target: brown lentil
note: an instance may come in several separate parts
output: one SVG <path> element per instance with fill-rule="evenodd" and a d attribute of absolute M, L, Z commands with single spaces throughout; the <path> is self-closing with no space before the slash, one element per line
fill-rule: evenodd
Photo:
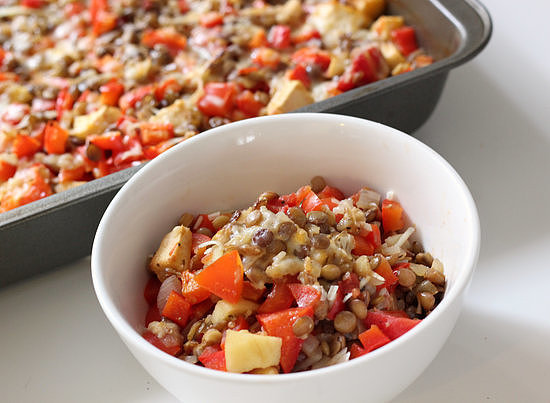
<path fill-rule="evenodd" d="M 266 252 L 271 255 L 276 255 L 282 251 L 286 251 L 286 243 L 278 239 L 274 239 L 267 247 Z"/>
<path fill-rule="evenodd" d="M 344 348 L 346 344 L 345 338 L 342 334 L 337 334 L 332 340 L 332 341 L 330 345 L 330 355 L 333 356 L 336 354 Z"/>
<path fill-rule="evenodd" d="M 208 228 L 204 227 L 200 227 L 196 232 L 207 236 L 210 237 L 212 237 L 212 231 Z"/>
<path fill-rule="evenodd" d="M 324 265 L 321 269 L 321 276 L 327 280 L 331 281 L 336 279 L 340 277 L 341 273 L 341 271 L 339 267 L 333 264 L 326 264 L 328 265 Z"/>
<path fill-rule="evenodd" d="M 433 308 L 435 303 L 435 299 L 434 295 L 428 292 L 420 292 L 418 295 L 418 299 L 424 310 L 429 311 Z"/>
<path fill-rule="evenodd" d="M 272 241 L 274 237 L 273 233 L 271 230 L 264 228 L 260 228 L 262 229 L 257 230 L 253 236 L 252 239 L 253 244 L 254 244 L 261 247 L 267 247 Z"/>
<path fill-rule="evenodd" d="M 312 245 L 314 248 L 321 249 L 327 249 L 330 245 L 330 241 L 328 237 L 324 234 L 317 234 L 312 237 Z"/>
<path fill-rule="evenodd" d="M 299 245 L 294 251 L 294 255 L 299 258 L 302 259 L 304 259 L 307 255 L 308 257 L 309 251 L 310 249 L 308 245 Z"/>
<path fill-rule="evenodd" d="M 429 267 L 424 275 L 424 278 L 435 284 L 440 286 L 445 284 L 445 278 L 444 274 L 437 270 Z"/>
<path fill-rule="evenodd" d="M 239 253 L 240 253 L 245 256 L 256 256 L 261 255 L 264 251 L 259 246 L 255 245 L 247 244 L 243 244 L 245 245 L 240 245 L 238 248 Z"/>
<path fill-rule="evenodd" d="M 416 281 L 416 274 L 411 270 L 407 268 L 403 268 L 399 270 L 399 276 L 398 274 L 399 283 L 401 286 L 409 288 L 415 285 Z"/>
<path fill-rule="evenodd" d="M 331 353 L 330 347 L 327 341 L 323 340 L 320 345 L 321 350 L 325 356 L 330 356 L 330 351 Z"/>
<path fill-rule="evenodd" d="M 288 211 L 288 215 L 291 220 L 297 225 L 300 227 L 304 226 L 306 222 L 306 216 L 302 209 L 298 207 L 291 207 Z"/>
<path fill-rule="evenodd" d="M 334 327 L 338 332 L 343 333 L 349 333 L 356 329 L 357 323 L 357 318 L 352 312 L 344 310 L 337 314 L 334 320 Z"/>
<path fill-rule="evenodd" d="M 328 218 L 327 214 L 321 211 L 312 211 L 307 213 L 306 217 L 308 222 L 312 224 L 317 225 L 325 224 L 328 222 Z"/>
<path fill-rule="evenodd" d="M 438 291 L 436 286 L 428 280 L 423 280 L 419 285 L 416 291 L 421 293 L 422 292 L 428 292 L 434 294 L 436 294 Z"/>
<path fill-rule="evenodd" d="M 368 311 L 367 304 L 366 306 L 365 302 L 359 299 L 352 299 L 348 304 L 349 308 L 355 315 L 358 319 L 362 320 L 366 318 Z"/>
<path fill-rule="evenodd" d="M 423 264 L 429 267 L 431 267 L 431 266 L 433 262 L 433 258 L 431 254 L 429 253 L 418 253 L 415 257 L 415 262 L 421 264 Z"/>
<path fill-rule="evenodd" d="M 286 241 L 290 239 L 293 234 L 296 233 L 297 229 L 295 224 L 291 222 L 285 221 L 280 224 L 277 229 L 277 233 L 279 237 L 282 241 Z"/>
<path fill-rule="evenodd" d="M 313 192 L 318 193 L 322 191 L 325 187 L 326 183 L 323 177 L 320 176 L 316 176 L 312 178 L 310 182 Z"/>
<path fill-rule="evenodd" d="M 318 303 L 315 309 L 315 317 L 319 320 L 321 320 L 325 319 L 328 313 L 328 301 L 324 300 Z"/>
<path fill-rule="evenodd" d="M 299 318 L 294 322 L 293 326 L 293 330 L 294 334 L 298 337 L 302 337 L 308 334 L 313 330 L 314 326 L 314 322 L 312 318 L 308 316 L 304 316 Z"/>

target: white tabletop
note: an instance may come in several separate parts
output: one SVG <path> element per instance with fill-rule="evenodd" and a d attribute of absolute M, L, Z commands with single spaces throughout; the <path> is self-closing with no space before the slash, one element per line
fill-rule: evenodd
<path fill-rule="evenodd" d="M 494 32 L 490 43 L 479 57 L 452 72 L 436 112 L 415 135 L 448 159 L 469 186 L 478 205 L 482 228 L 482 244 L 479 262 L 463 311 L 451 336 L 429 368 L 395 401 L 400 402 L 550 402 L 550 262 L 550 77 L 550 4 L 545 0 L 521 2 L 485 0 L 494 21 Z M 140 366 L 118 338 L 101 311 L 93 292 L 89 269 L 90 261 L 86 258 L 46 275 L 0 290 L 0 400 L 10 402 L 176 402 Z"/>

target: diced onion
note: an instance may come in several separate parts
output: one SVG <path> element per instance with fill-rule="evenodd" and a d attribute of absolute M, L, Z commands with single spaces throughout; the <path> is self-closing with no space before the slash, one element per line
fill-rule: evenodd
<path fill-rule="evenodd" d="M 171 292 L 171 290 L 181 294 L 181 284 L 180 280 L 175 276 L 177 275 L 172 275 L 165 279 L 161 285 L 157 297 L 157 307 L 161 313 L 166 303 Z"/>

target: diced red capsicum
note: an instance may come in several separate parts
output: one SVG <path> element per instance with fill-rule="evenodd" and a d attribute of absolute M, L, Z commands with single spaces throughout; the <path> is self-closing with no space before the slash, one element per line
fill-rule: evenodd
<path fill-rule="evenodd" d="M 373 270 L 385 279 L 385 283 L 377 287 L 377 289 L 383 288 L 387 288 L 389 292 L 393 291 L 398 282 L 398 277 L 394 273 L 390 265 L 386 259 L 381 259 L 379 265 Z"/>
<path fill-rule="evenodd" d="M 223 371 L 227 371 L 226 368 L 225 352 L 218 347 L 209 346 L 204 349 L 202 353 L 197 359 L 207 368 Z"/>
<path fill-rule="evenodd" d="M 271 291 L 267 296 L 264 302 L 259 307 L 257 312 L 260 314 L 264 314 L 276 312 L 284 310 L 290 308 L 294 302 L 294 298 L 292 293 L 287 284 L 283 282 L 275 282 Z"/>
<path fill-rule="evenodd" d="M 414 28 L 409 26 L 405 26 L 392 30 L 391 34 L 391 38 L 393 42 L 404 56 L 407 56 L 411 53 L 418 49 L 418 45 L 416 40 L 416 36 Z"/>
<path fill-rule="evenodd" d="M 361 342 L 366 353 L 370 352 L 390 342 L 390 338 L 385 335 L 379 328 L 375 323 L 369 329 L 361 333 L 358 337 Z"/>
<path fill-rule="evenodd" d="M 142 145 L 154 145 L 167 140 L 174 137 L 174 128 L 172 123 L 162 123 L 144 122 L 140 122 L 140 137 Z"/>
<path fill-rule="evenodd" d="M 194 274 L 188 271 L 184 271 L 181 275 L 182 287 L 182 296 L 192 305 L 199 303 L 209 298 L 211 294 L 208 290 L 202 287 L 196 282 Z"/>
<path fill-rule="evenodd" d="M 235 106 L 235 98 L 237 94 L 237 90 L 235 84 L 231 83 L 215 82 L 205 84 L 203 96 L 199 100 L 197 105 L 200 111 L 206 115 L 211 116 L 231 117 L 233 111 Z"/>
<path fill-rule="evenodd" d="M 306 69 L 303 65 L 299 64 L 293 69 L 288 72 L 288 78 L 291 80 L 298 80 L 302 82 L 306 88 L 309 88 L 311 84 L 311 79 L 310 79 Z"/>
<path fill-rule="evenodd" d="M 299 307 L 303 307 L 312 306 L 314 310 L 321 298 L 321 292 L 312 286 L 300 284 L 301 283 L 293 283 L 288 285 L 288 289 L 289 288 L 296 302 Z"/>
<path fill-rule="evenodd" d="M 282 50 L 288 48 L 291 44 L 290 31 L 291 33 L 290 27 L 286 25 L 275 25 L 271 27 L 268 36 L 268 41 L 271 46 L 276 49 Z"/>
<path fill-rule="evenodd" d="M 158 348 L 170 355 L 174 356 L 178 354 L 181 350 L 181 346 L 177 344 L 169 343 L 168 344 L 168 340 L 163 340 L 157 337 L 156 335 L 149 331 L 145 331 L 142 336 L 146 340 L 153 345 Z"/>
<path fill-rule="evenodd" d="M 371 45 L 371 47 L 355 56 L 351 64 L 340 78 L 337 85 L 337 88 L 342 91 L 347 91 L 352 89 L 378 80 L 384 77 L 382 66 L 385 63 L 382 55 L 377 47 Z"/>
<path fill-rule="evenodd" d="M 297 65 L 310 66 L 310 67 L 315 66 L 319 68 L 323 72 L 327 70 L 331 62 L 331 58 L 329 53 L 320 49 L 311 47 L 305 47 L 295 51 L 291 57 L 292 61 Z"/>
<path fill-rule="evenodd" d="M 45 4 L 43 0 L 21 0 L 21 5 L 25 7 L 30 8 L 37 9 L 43 7 L 44 5 Z"/>
<path fill-rule="evenodd" d="M 249 117 L 253 117 L 258 116 L 261 110 L 265 106 L 263 103 L 256 99 L 253 92 L 248 90 L 245 90 L 238 94 L 236 98 L 236 103 L 237 107 Z"/>
<path fill-rule="evenodd" d="M 374 310 L 375 311 L 369 311 L 364 321 L 365 325 L 368 327 L 375 325 L 388 337 L 393 340 L 410 330 L 422 321 L 418 319 L 410 319 L 407 317 L 400 317 L 387 312 Z"/>
<path fill-rule="evenodd" d="M 243 286 L 243 267 L 238 251 L 234 250 L 223 255 L 196 275 L 195 280 L 199 285 L 221 298 L 231 303 L 237 303 L 241 298 Z"/>
<path fill-rule="evenodd" d="M 65 152 L 66 145 L 69 135 L 67 131 L 61 127 L 60 127 L 58 123 L 50 120 L 46 126 L 44 132 L 44 148 L 47 153 L 52 154 L 61 154 Z"/>
<path fill-rule="evenodd" d="M 185 300 L 182 295 L 179 294 L 172 290 L 162 311 L 162 316 L 163 316 L 171 320 L 177 324 L 181 327 L 185 327 L 188 321 L 189 317 L 191 313 L 191 307 L 190 303 Z"/>
<path fill-rule="evenodd" d="M 40 150 L 41 144 L 39 140 L 33 137 L 25 135 L 18 135 L 13 142 L 12 149 L 13 153 L 15 153 L 18 158 L 28 157 L 33 155 Z"/>
<path fill-rule="evenodd" d="M 0 182 L 5 181 L 6 181 L 14 175 L 17 169 L 17 167 L 1 159 L 0 160 Z"/>
<path fill-rule="evenodd" d="M 103 104 L 111 106 L 116 106 L 120 98 L 124 91 L 124 87 L 118 80 L 114 79 L 99 87 L 100 95 L 101 93 L 100 99 Z"/>
<path fill-rule="evenodd" d="M 345 198 L 343 193 L 338 189 L 327 185 L 327 186 L 324 187 L 322 191 L 318 193 L 318 197 L 322 199 L 323 198 L 335 198 L 339 200 L 339 201 L 344 199 Z"/>
<path fill-rule="evenodd" d="M 173 29 L 169 28 L 162 28 L 154 30 L 146 31 L 143 35 L 141 41 L 142 44 L 152 49 L 155 45 L 160 44 L 166 46 L 172 55 L 176 55 L 180 51 L 185 49 L 187 45 L 187 41 L 186 37 L 180 34 Z"/>
<path fill-rule="evenodd" d="M 126 148 L 125 144 L 124 144 L 122 135 L 120 131 L 109 131 L 102 134 L 88 136 L 87 140 L 103 150 L 120 151 Z"/>
<path fill-rule="evenodd" d="M 404 211 L 400 203 L 394 200 L 385 199 L 382 203 L 382 225 L 385 233 L 396 231 L 403 229 L 405 225 L 404 215 Z"/>
<path fill-rule="evenodd" d="M 288 373 L 292 371 L 302 347 L 304 340 L 297 338 L 293 331 L 293 326 L 297 319 L 304 316 L 313 316 L 314 311 L 312 306 L 300 308 L 293 308 L 269 314 L 256 315 L 258 320 L 266 332 L 271 336 L 280 337 L 282 341 L 280 365 L 284 373 Z"/>
<path fill-rule="evenodd" d="M 211 28 L 223 24 L 223 15 L 216 11 L 212 11 L 201 15 L 199 19 L 200 25 L 207 28 Z"/>

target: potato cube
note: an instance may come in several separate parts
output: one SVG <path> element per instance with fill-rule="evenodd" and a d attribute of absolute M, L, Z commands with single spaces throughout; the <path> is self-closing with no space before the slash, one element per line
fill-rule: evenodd
<path fill-rule="evenodd" d="M 371 30 L 375 33 L 382 39 L 386 40 L 390 39 L 391 31 L 398 28 L 402 27 L 404 24 L 404 18 L 401 16 L 389 16 L 383 15 L 378 18 L 371 26 Z"/>
<path fill-rule="evenodd" d="M 231 319 L 240 315 L 249 316 L 253 313 L 258 309 L 259 305 L 253 302 L 243 299 L 236 303 L 237 304 L 232 304 L 224 300 L 221 300 L 217 302 L 212 315 L 213 324 L 217 324 Z"/>
<path fill-rule="evenodd" d="M 237 331 L 227 330 L 225 342 L 225 351 L 226 365 L 228 372 L 241 373 L 247 372 L 259 368 L 266 368 L 278 365 L 280 360 L 281 354 L 282 338 L 263 335 L 253 334 L 246 330 Z"/>
<path fill-rule="evenodd" d="M 163 280 L 175 271 L 180 272 L 188 270 L 190 261 L 192 237 L 191 232 L 187 227 L 181 226 L 175 226 L 172 231 L 165 235 L 158 249 L 154 255 L 150 263 L 150 269 L 155 272 L 161 281 Z"/>
<path fill-rule="evenodd" d="M 391 69 L 392 69 L 400 63 L 402 63 L 406 61 L 404 57 L 393 43 L 388 42 L 380 44 L 381 53 Z"/>
<path fill-rule="evenodd" d="M 281 87 L 278 88 L 267 106 L 268 115 L 289 112 L 310 104 L 314 102 L 314 100 L 309 90 L 305 87 L 301 81 L 297 80 L 292 80 L 288 81 L 284 81 Z"/>
<path fill-rule="evenodd" d="M 86 115 L 78 116 L 74 118 L 73 128 L 71 134 L 79 138 L 84 139 L 89 135 L 94 134 L 101 134 L 112 124 L 117 122 L 121 115 L 121 112 L 118 108 L 109 106 L 103 106 L 95 111 Z"/>

